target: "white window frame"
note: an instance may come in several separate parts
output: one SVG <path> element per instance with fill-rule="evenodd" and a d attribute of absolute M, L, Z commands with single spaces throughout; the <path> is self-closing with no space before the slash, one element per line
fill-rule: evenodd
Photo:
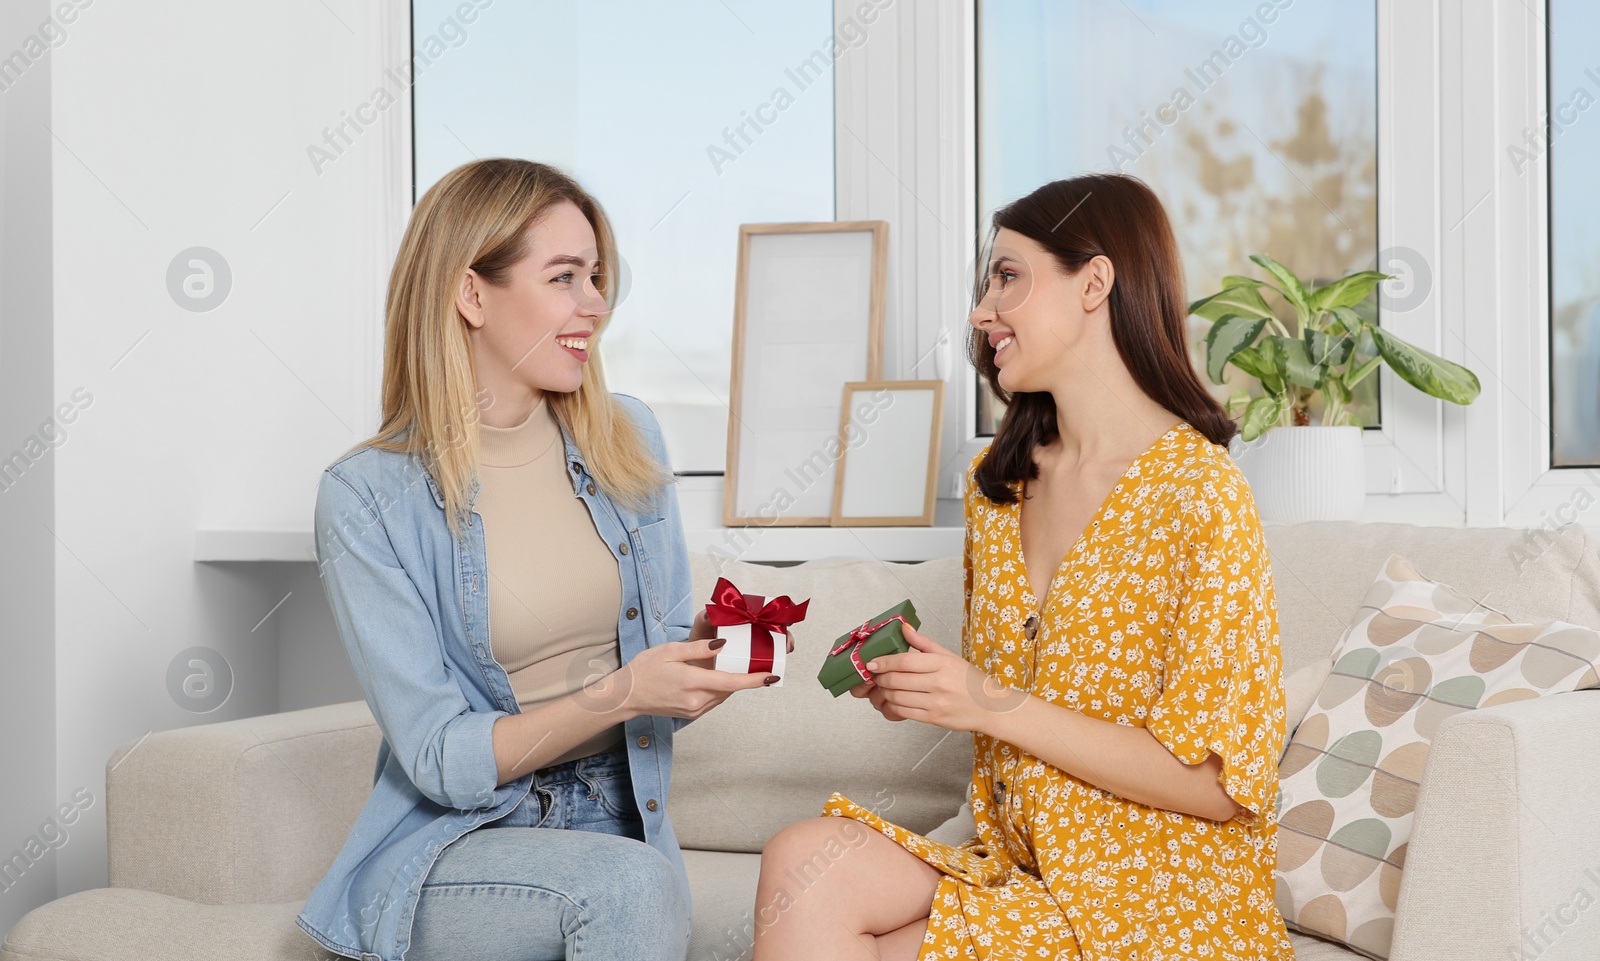
<path fill-rule="evenodd" d="M 1485 317 L 1477 329 L 1485 350 L 1495 349 L 1500 371 L 1500 408 L 1480 423 L 1473 441 L 1486 447 L 1478 467 L 1501 508 L 1498 517 L 1485 515 L 1479 523 L 1535 528 L 1594 521 L 1577 508 L 1595 500 L 1600 475 L 1593 468 L 1553 466 L 1549 422 L 1553 415 L 1550 376 L 1550 183 L 1547 156 L 1541 155 L 1519 174 L 1507 147 L 1523 144 L 1527 131 L 1541 127 L 1549 109 L 1550 54 L 1544 25 L 1550 14 L 1547 0 L 1531 0 L 1527 7 L 1513 0 L 1473 5 L 1475 32 L 1484 51 L 1494 57 L 1492 73 L 1499 76 L 1492 113 L 1499 122 L 1495 131 L 1494 162 L 1496 213 L 1502 224 L 1497 236 L 1484 238 L 1501 242 L 1492 255 L 1501 286 L 1496 292 L 1500 322 L 1498 329 Z M 1491 460 L 1489 444 L 1500 441 Z"/>
<path fill-rule="evenodd" d="M 941 441 L 938 525 L 961 525 L 958 482 L 970 460 L 987 440 L 976 440 L 975 385 L 965 358 L 968 305 L 963 285 L 975 257 L 975 4 L 970 0 L 896 0 L 878 11 L 867 42 L 835 62 L 836 217 L 841 220 L 882 219 L 890 224 L 884 373 L 887 379 L 945 378 L 947 384 Z M 853 18 L 860 24 L 862 0 L 835 0 L 836 30 Z"/>
<path fill-rule="evenodd" d="M 1516 172 L 1505 149 L 1538 124 L 1546 105 L 1545 0 L 1511 0 L 1377 0 L 1379 249 L 1410 248 L 1430 265 L 1432 292 L 1418 308 L 1384 315 L 1385 326 L 1415 344 L 1472 368 L 1482 383 L 1481 397 L 1466 408 L 1429 398 L 1381 368 L 1382 427 L 1365 431 L 1367 495 L 1362 520 L 1450 526 L 1540 526 L 1570 517 L 1575 488 L 1596 486 L 1587 470 L 1551 468 L 1549 435 L 1548 177 L 1542 161 Z M 951 498 L 967 463 L 990 439 L 976 436 L 974 380 L 964 355 L 966 292 L 976 239 L 975 0 L 898 1 L 866 45 L 836 65 L 837 217 L 886 219 L 891 225 L 886 377 L 929 376 L 929 361 L 912 369 L 945 331 L 950 341 L 940 494 Z M 857 3 L 836 0 L 837 23 L 854 14 Z"/>

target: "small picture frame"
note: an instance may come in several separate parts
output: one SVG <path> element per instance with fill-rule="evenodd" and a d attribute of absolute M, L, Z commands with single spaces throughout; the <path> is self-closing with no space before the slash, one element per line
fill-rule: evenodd
<path fill-rule="evenodd" d="M 934 521 L 944 381 L 938 380 L 852 382 L 844 385 L 838 441 L 840 453 L 830 519 L 832 526 L 931 526 Z"/>
<path fill-rule="evenodd" d="M 842 385 L 881 378 L 886 287 L 888 224 L 883 221 L 832 222 L 740 225 L 723 507 L 723 526 L 828 526 L 837 472 L 837 439 Z"/>

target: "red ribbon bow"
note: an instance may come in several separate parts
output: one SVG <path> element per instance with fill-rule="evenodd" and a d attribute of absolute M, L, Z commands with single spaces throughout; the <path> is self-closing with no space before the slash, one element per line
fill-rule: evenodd
<path fill-rule="evenodd" d="M 775 651 L 774 632 L 786 633 L 786 628 L 804 618 L 809 599 L 796 604 L 786 594 L 767 601 L 760 595 L 744 594 L 725 578 L 719 577 L 715 586 L 711 602 L 706 605 L 706 615 L 711 624 L 718 626 L 750 625 L 751 642 L 750 673 L 770 671 L 773 666 Z"/>
<path fill-rule="evenodd" d="M 887 624 L 897 620 L 906 628 L 912 627 L 904 616 L 896 614 L 876 624 L 872 624 L 870 619 L 851 631 L 845 638 L 828 653 L 830 657 L 848 650 L 851 664 L 864 682 L 874 683 L 874 676 L 866 668 L 860 657 L 860 648 L 869 637 Z"/>

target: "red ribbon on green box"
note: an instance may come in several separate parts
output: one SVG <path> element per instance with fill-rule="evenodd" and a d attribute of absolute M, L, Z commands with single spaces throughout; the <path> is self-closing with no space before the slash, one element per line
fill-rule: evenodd
<path fill-rule="evenodd" d="M 904 635 L 906 629 L 918 629 L 921 622 L 909 598 L 880 612 L 846 634 L 837 638 L 817 675 L 819 683 L 836 697 L 863 683 L 873 684 L 875 678 L 865 665 L 875 657 L 911 649 Z"/>
<path fill-rule="evenodd" d="M 902 615 L 896 614 L 874 624 L 870 620 L 854 629 L 837 645 L 828 652 L 830 657 L 848 650 L 851 663 L 863 682 L 874 683 L 874 676 L 865 666 L 860 657 L 860 648 L 873 633 L 891 622 L 898 621 L 905 627 L 915 627 Z"/>

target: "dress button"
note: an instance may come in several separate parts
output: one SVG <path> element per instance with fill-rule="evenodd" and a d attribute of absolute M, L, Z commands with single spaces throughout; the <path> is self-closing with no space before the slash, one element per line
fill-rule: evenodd
<path fill-rule="evenodd" d="M 636 619 L 638 615 L 638 609 L 630 607 L 626 613 L 627 618 L 630 620 Z"/>
<path fill-rule="evenodd" d="M 591 483 L 586 485 L 586 489 L 589 494 L 594 495 L 596 491 L 595 486 Z"/>
<path fill-rule="evenodd" d="M 641 735 L 637 740 L 638 746 L 642 748 L 646 748 L 650 746 L 651 740 L 648 735 Z"/>
<path fill-rule="evenodd" d="M 1038 619 L 1036 615 L 1030 614 L 1024 625 L 1024 630 L 1026 638 L 1031 641 L 1036 637 L 1038 623 Z"/>
<path fill-rule="evenodd" d="M 629 552 L 629 548 L 626 542 L 621 542 L 618 547 L 620 553 L 626 556 Z"/>
<path fill-rule="evenodd" d="M 646 805 L 647 810 L 654 812 L 654 811 L 658 810 L 659 805 L 656 799 L 651 799 L 647 800 Z"/>
<path fill-rule="evenodd" d="M 1005 803 L 1007 792 L 1005 782 L 996 780 L 994 790 L 995 798 L 998 803 Z"/>

